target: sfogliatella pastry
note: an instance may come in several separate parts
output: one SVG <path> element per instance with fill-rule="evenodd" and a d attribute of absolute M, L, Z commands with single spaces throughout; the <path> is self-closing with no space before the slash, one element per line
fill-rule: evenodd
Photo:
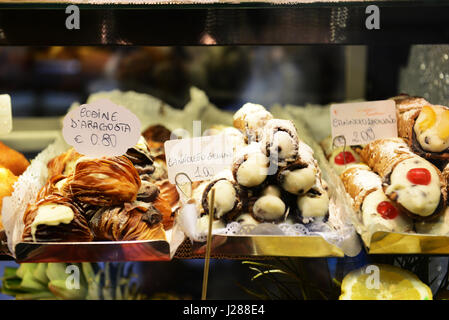
<path fill-rule="evenodd" d="M 161 158 L 165 159 L 165 154 L 164 145 L 165 141 L 172 139 L 176 139 L 176 137 L 172 136 L 172 132 L 167 128 L 162 125 L 156 124 L 158 125 L 153 125 L 147 128 L 142 134 L 148 144 L 152 157 L 157 158 Z"/>
<path fill-rule="evenodd" d="M 162 219 L 162 214 L 150 203 L 134 202 L 125 204 L 115 207 L 102 207 L 95 213 L 89 222 L 89 224 L 95 236 L 95 240 L 120 241 L 145 240 L 166 240 L 165 232 L 161 223 Z"/>
<path fill-rule="evenodd" d="M 22 238 L 23 242 L 65 242 L 69 241 L 78 242 L 87 242 L 93 240 L 93 235 L 84 216 L 81 208 L 74 202 L 67 198 L 57 195 L 49 195 L 44 198 L 36 202 L 29 205 L 23 217 L 24 227 Z"/>
<path fill-rule="evenodd" d="M 377 231 L 396 232 L 408 232 L 413 230 L 413 221 L 392 201 L 387 197 L 383 190 L 382 181 L 379 175 L 374 172 L 367 166 L 363 164 L 355 164 L 347 168 L 341 175 L 341 179 L 346 190 L 352 201 L 352 205 L 354 210 L 360 217 L 364 226 L 369 233 L 373 233 Z"/>
<path fill-rule="evenodd" d="M 155 167 L 153 165 L 153 160 L 149 150 L 149 146 L 143 137 L 141 136 L 137 144 L 133 147 L 128 149 L 124 156 L 128 158 L 132 163 L 137 170 L 139 176 L 143 179 L 145 179 L 145 176 L 149 176 L 155 171 Z"/>
<path fill-rule="evenodd" d="M 14 175 L 19 176 L 23 173 L 30 164 L 23 154 L 11 148 L 0 142 L 0 166 L 4 167 L 10 170 Z"/>
<path fill-rule="evenodd" d="M 76 161 L 83 156 L 80 153 L 76 152 L 74 148 L 70 148 L 70 149 L 56 157 L 50 160 L 47 164 L 48 171 L 48 175 L 49 179 L 55 176 L 62 175 L 67 176 L 74 172 Z"/>
<path fill-rule="evenodd" d="M 449 107 L 438 105 L 434 105 L 422 98 L 416 97 L 412 97 L 404 95 L 393 98 L 396 103 L 398 123 L 398 135 L 403 138 L 414 152 L 423 157 L 430 159 L 449 160 Z"/>
<path fill-rule="evenodd" d="M 142 182 L 136 169 L 128 158 L 124 156 L 118 157 L 102 158 L 98 159 L 96 158 L 82 157 L 76 162 L 75 169 L 64 184 L 63 191 L 66 196 L 75 198 L 78 201 L 93 205 L 108 206 L 118 205 L 124 202 L 131 202 L 135 201 Z"/>
<path fill-rule="evenodd" d="M 414 219 L 421 220 L 431 219 L 442 213 L 446 204 L 447 194 L 447 184 L 438 168 L 425 159 L 418 156 L 411 151 L 406 143 L 401 138 L 392 138 L 390 139 L 382 139 L 372 142 L 364 147 L 361 152 L 361 158 L 371 169 L 381 177 L 385 193 L 391 200 L 398 204 L 400 208 Z"/>
<path fill-rule="evenodd" d="M 3 198 L 11 195 L 14 190 L 14 183 L 17 181 L 18 177 L 13 174 L 9 169 L 2 167 L 0 167 L 0 230 L 4 230 L 1 220 L 1 215 Z"/>
<path fill-rule="evenodd" d="M 268 111 L 262 105 L 250 103 L 246 103 L 234 114 L 233 119 L 233 126 L 241 131 L 245 136 L 246 141 L 249 145 L 252 142 L 258 142 L 262 138 L 263 134 L 263 129 L 268 121 L 274 118 L 272 114 Z"/>

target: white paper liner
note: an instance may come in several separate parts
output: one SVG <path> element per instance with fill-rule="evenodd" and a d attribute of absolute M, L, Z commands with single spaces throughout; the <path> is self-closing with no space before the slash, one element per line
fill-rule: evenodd
<path fill-rule="evenodd" d="M 202 119 L 202 123 L 210 126 L 213 119 L 226 119 L 220 110 L 210 104 L 208 99 L 204 93 L 196 88 L 191 88 L 191 99 L 183 111 L 171 107 L 160 100 L 151 96 L 131 91 L 123 92 L 117 90 L 93 94 L 88 98 L 87 103 L 100 99 L 106 98 L 117 104 L 125 107 L 132 111 L 140 120 L 144 131 L 149 125 L 162 124 L 171 130 L 182 128 L 190 132 L 192 132 L 192 120 Z M 38 193 L 46 182 L 48 177 L 47 165 L 48 161 L 66 151 L 70 147 L 61 136 L 35 157 L 27 169 L 18 179 L 14 186 L 14 191 L 11 196 L 3 198 L 2 211 L 2 221 L 7 237 L 9 250 L 15 257 L 15 245 L 21 241 L 24 226 L 23 221 L 23 216 L 28 205 L 35 200 Z M 170 255 L 173 256 L 176 250 L 186 237 L 179 226 L 175 226 L 166 232 L 167 240 L 170 244 Z M 77 107 L 80 103 L 73 103 L 70 109 Z M 227 122 L 232 124 L 232 116 Z"/>

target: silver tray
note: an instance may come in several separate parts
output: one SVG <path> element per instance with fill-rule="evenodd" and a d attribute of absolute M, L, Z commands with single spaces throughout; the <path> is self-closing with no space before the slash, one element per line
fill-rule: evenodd
<path fill-rule="evenodd" d="M 299 257 L 343 257 L 344 253 L 340 248 L 328 242 L 323 238 L 319 236 L 287 236 L 265 235 L 212 235 L 211 255 L 216 256 L 234 257 L 235 256 L 266 256 Z M 194 255 L 204 255 L 206 251 L 206 242 L 193 242 L 192 249 Z"/>
<path fill-rule="evenodd" d="M 18 263 L 27 262 L 98 262 L 133 261 L 166 261 L 170 260 L 170 246 L 167 241 L 159 240 L 144 240 L 142 241 L 84 242 L 50 243 L 18 243 L 15 248 L 16 260 Z"/>

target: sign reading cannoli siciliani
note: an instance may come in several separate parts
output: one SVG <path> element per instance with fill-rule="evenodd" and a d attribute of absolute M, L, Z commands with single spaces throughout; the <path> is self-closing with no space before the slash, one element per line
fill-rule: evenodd
<path fill-rule="evenodd" d="M 93 157 L 112 156 L 119 156 L 125 154 L 127 150 L 137 144 L 141 135 L 141 124 L 136 115 L 124 107 L 115 104 L 111 101 L 107 99 L 101 99 L 90 103 L 79 106 L 70 111 L 65 117 L 63 121 L 63 136 L 66 142 L 74 147 L 76 151 L 84 155 Z"/>
<path fill-rule="evenodd" d="M 380 139 L 397 137 L 398 135 L 396 112 L 395 102 L 392 100 L 383 100 L 379 101 L 373 101 L 350 103 L 332 104 L 330 109 L 332 136 L 335 146 L 341 146 L 345 145 L 350 146 L 367 144 L 375 140 Z"/>
<path fill-rule="evenodd" d="M 176 184 L 176 176 L 181 173 L 188 176 L 191 181 L 198 181 L 209 180 L 217 174 L 231 167 L 233 160 L 233 146 L 228 137 L 224 134 L 216 134 L 218 135 L 205 136 L 181 139 L 169 140 L 164 143 L 165 152 L 169 183 Z"/>

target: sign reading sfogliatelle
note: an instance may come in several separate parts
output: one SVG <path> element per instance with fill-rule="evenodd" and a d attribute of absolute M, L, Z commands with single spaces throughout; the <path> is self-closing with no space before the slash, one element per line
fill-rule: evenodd
<path fill-rule="evenodd" d="M 378 139 L 397 137 L 398 133 L 397 128 L 397 123 L 395 103 L 393 100 L 383 100 L 379 101 L 374 101 L 350 103 L 332 104 L 330 109 L 332 136 L 337 146 L 345 145 L 363 145 Z"/>
<path fill-rule="evenodd" d="M 168 176 L 170 183 L 175 184 L 175 178 L 178 173 L 182 173 L 186 175 L 193 181 L 199 181 L 211 179 L 214 175 L 231 166 L 233 159 L 233 148 L 226 135 L 222 134 L 215 135 L 171 140 L 164 143 Z"/>
<path fill-rule="evenodd" d="M 141 134 L 141 124 L 137 116 L 127 109 L 112 102 L 106 99 L 102 99 L 91 103 L 82 105 L 70 111 L 65 117 L 63 123 L 63 136 L 67 143 L 73 146 L 77 152 L 85 155 L 94 157 L 123 155 L 131 147 L 137 144 Z"/>

